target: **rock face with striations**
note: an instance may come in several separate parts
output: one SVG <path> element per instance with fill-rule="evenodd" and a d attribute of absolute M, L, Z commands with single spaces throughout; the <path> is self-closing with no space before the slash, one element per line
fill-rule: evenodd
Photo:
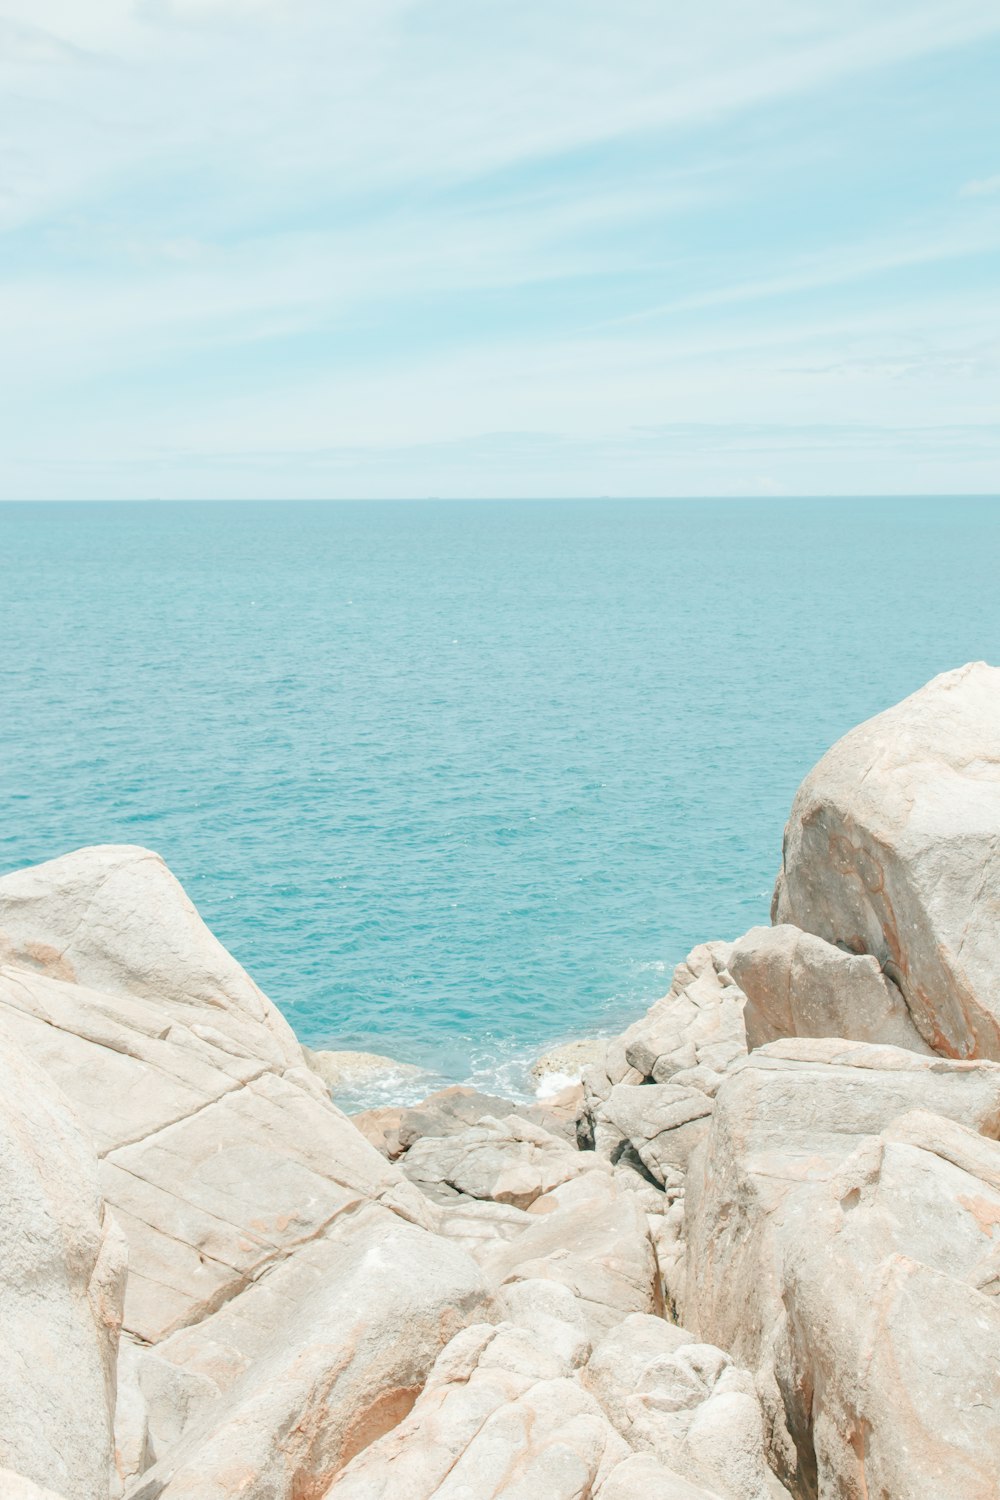
<path fill-rule="evenodd" d="M 803 783 L 793 803 L 772 911 L 775 923 L 791 923 L 849 951 L 872 954 L 901 993 L 918 1032 L 930 1047 L 946 1056 L 1000 1058 L 1000 806 L 1000 670 L 978 662 L 941 675 L 895 707 L 851 731 L 826 754 Z"/>

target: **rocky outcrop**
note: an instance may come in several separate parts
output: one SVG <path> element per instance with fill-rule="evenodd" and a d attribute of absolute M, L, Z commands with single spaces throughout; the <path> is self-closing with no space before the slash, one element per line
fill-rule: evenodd
<path fill-rule="evenodd" d="M 200 1475 L 225 1470 L 228 1436 L 254 1482 L 290 1500 L 296 1485 L 326 1483 L 331 1452 L 341 1463 L 365 1411 L 396 1413 L 404 1389 L 412 1397 L 444 1342 L 489 1296 L 482 1273 L 461 1248 L 437 1237 L 435 1208 L 340 1114 L 277 1011 L 209 933 L 161 861 L 143 850 L 91 850 L 0 880 L 0 1019 L 13 1038 L 6 1060 L 22 1047 L 83 1138 L 90 1165 L 85 1172 L 66 1133 L 51 1132 L 53 1156 L 90 1197 L 109 1249 L 72 1251 L 74 1274 L 101 1287 L 128 1253 L 116 1410 L 113 1331 L 102 1381 L 103 1420 L 81 1363 L 78 1398 L 68 1399 L 66 1379 L 83 1336 L 62 1327 L 63 1363 L 41 1361 L 36 1378 L 52 1382 L 46 1398 L 10 1366 L 6 1374 L 48 1435 L 36 1436 L 29 1420 L 3 1424 L 18 1435 L 0 1455 L 18 1471 L 53 1486 L 69 1500 L 95 1500 L 108 1492 L 108 1465 L 116 1454 L 118 1483 L 181 1486 L 184 1454 L 191 1452 Z M 356 1350 L 358 1382 L 344 1375 L 352 1324 L 309 1341 L 325 1315 L 345 1317 L 346 1302 L 331 1310 L 316 1288 L 328 1277 L 385 1304 L 414 1335 L 397 1360 L 365 1364 Z M 28 1208 L 8 1226 L 12 1244 L 28 1264 L 40 1254 L 25 1238 Z M 87 1455 L 82 1479 L 64 1471 L 78 1461 L 72 1435 L 78 1426 Z M 46 1132 L 11 1089 L 11 1110 L 32 1123 L 31 1139 Z M 53 1261 L 68 1254 L 51 1225 Z M 302 1419 L 309 1435 L 280 1437 Z M 246 1421 L 255 1427 L 257 1449 L 246 1439 Z M 426 1264 L 426 1276 L 412 1277 L 414 1263 Z M 57 1397 L 70 1409 L 56 1421 Z M 342 1376 L 335 1401 L 327 1388 Z M 395 1340 L 382 1324 L 387 1351 Z M 395 1285 L 394 1299 L 377 1289 Z"/>
<path fill-rule="evenodd" d="M 95 1151 L 77 1125 L 70 1106 L 47 1074 L 0 1029 L 0 1316 L 3 1331 L 0 1352 L 0 1463 L 22 1476 L 21 1490 L 30 1495 L 29 1481 L 58 1490 L 65 1500 L 89 1500 L 108 1493 L 114 1454 L 115 1367 L 126 1272 L 126 1245 L 122 1234 L 100 1199 Z"/>
<path fill-rule="evenodd" d="M 759 1410 L 747 1372 L 737 1372 L 722 1351 L 695 1344 L 689 1335 L 656 1319 L 630 1318 L 597 1349 L 585 1371 L 575 1371 L 545 1337 L 509 1322 L 466 1328 L 442 1354 L 409 1418 L 353 1461 L 329 1491 L 329 1500 L 455 1500 L 465 1496 L 517 1500 L 544 1495 L 546 1500 L 619 1500 L 639 1494 L 663 1500 L 764 1500 L 785 1493 L 769 1484 L 762 1454 Z"/>
<path fill-rule="evenodd" d="M 903 997 L 914 1024 L 927 1045 L 946 1056 L 1000 1059 L 1000 949 L 995 938 L 1000 904 L 1000 670 L 978 662 L 944 674 L 895 707 L 851 731 L 826 754 L 802 784 L 792 806 L 771 916 L 776 923 L 791 923 L 851 952 L 872 954 Z"/>
<path fill-rule="evenodd" d="M 901 1153 L 886 1148 L 915 1110 L 932 1111 L 922 1137 L 965 1142 L 966 1162 L 1000 1161 L 1000 1065 L 918 1056 L 900 1049 L 828 1040 L 800 1040 L 767 1045 L 736 1066 L 718 1093 L 710 1133 L 688 1177 L 686 1199 L 687 1275 L 683 1322 L 754 1371 L 764 1409 L 771 1458 L 797 1496 L 875 1495 L 912 1500 L 922 1495 L 983 1497 L 943 1433 L 941 1415 L 977 1377 L 983 1412 L 967 1418 L 982 1438 L 1000 1418 L 1000 1381 L 982 1337 L 995 1316 L 995 1304 L 964 1275 L 958 1245 L 976 1246 L 977 1278 L 987 1274 L 993 1197 L 969 1179 L 937 1202 L 938 1245 L 950 1239 L 957 1253 L 950 1264 L 930 1253 L 929 1206 L 937 1198 L 943 1167 L 910 1152 L 906 1177 L 877 1188 L 887 1160 L 896 1169 Z M 914 1288 L 929 1287 L 928 1277 L 955 1279 L 956 1287 L 921 1304 Z M 943 1306 L 955 1313 L 964 1308 L 949 1347 L 941 1343 Z M 967 1342 L 979 1352 L 960 1361 L 968 1380 L 954 1360 L 954 1345 Z M 983 1208 L 982 1226 L 961 1205 L 962 1196 Z M 872 1484 L 871 1472 L 886 1473 L 882 1489 Z M 990 1448 L 981 1448 L 980 1463 L 991 1467 Z M 898 1456 L 893 1463 L 872 1456 L 892 1451 Z M 903 1323 L 912 1342 L 904 1348 Z"/>
<path fill-rule="evenodd" d="M 902 1046 L 925 1054 L 931 1051 L 912 1022 L 902 994 L 871 955 L 847 953 L 820 938 L 787 924 L 769 928 L 755 927 L 733 946 L 730 963 L 733 978 L 748 998 L 743 1015 L 750 1049 L 785 1037 L 851 1037 L 856 1040 Z"/>
<path fill-rule="evenodd" d="M 213 937 L 156 855 L 130 848 L 91 849 L 0 881 L 0 1306 L 0 1493 L 30 1500 L 578 1500 L 996 1500 L 1000 1428 L 1000 1078 L 996 944 L 1000 674 L 978 666 L 947 676 L 837 745 L 801 788 L 789 826 L 773 927 L 693 949 L 664 997 L 620 1038 L 588 1046 L 583 1084 L 531 1107 L 461 1089 L 349 1121 L 280 1014 Z"/>
<path fill-rule="evenodd" d="M 412 1406 L 438 1353 L 463 1324 L 490 1307 L 484 1276 L 463 1250 L 374 1206 L 360 1212 L 335 1236 L 315 1241 L 204 1322 L 169 1339 L 157 1349 L 157 1368 L 147 1378 L 151 1401 L 167 1408 L 152 1414 L 162 1423 L 176 1402 L 163 1366 L 173 1364 L 182 1380 L 199 1382 L 183 1433 L 128 1494 L 134 1500 L 218 1500 L 233 1493 L 234 1475 L 239 1475 L 238 1494 L 248 1500 L 296 1500 L 305 1495 L 321 1495 L 353 1456 L 400 1421 Z"/>

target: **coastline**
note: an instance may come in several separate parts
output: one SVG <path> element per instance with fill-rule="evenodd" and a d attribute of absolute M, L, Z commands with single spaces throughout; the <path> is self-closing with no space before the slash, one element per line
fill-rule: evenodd
<path fill-rule="evenodd" d="M 944 675 L 838 741 L 801 785 L 790 810 L 772 925 L 696 945 L 676 968 L 668 991 L 618 1036 L 555 1048 L 535 1071 L 546 1097 L 522 1103 L 457 1087 L 347 1118 L 330 1094 L 353 1076 L 419 1088 L 390 1058 L 304 1051 L 285 1018 L 210 931 L 162 859 L 140 846 L 94 846 L 0 879 L 0 1127 L 6 1176 L 0 1235 L 0 1301 L 12 1342 L 1 1360 L 0 1485 L 48 1500 L 342 1500 L 441 1500 L 454 1473 L 470 1496 L 522 1500 L 524 1473 L 551 1499 L 802 1500 L 857 1491 L 991 1500 L 1000 1427 L 998 1258 L 994 1229 L 1000 1222 L 1000 979 L 993 917 L 1000 894 L 1000 670 L 976 663 Z"/>

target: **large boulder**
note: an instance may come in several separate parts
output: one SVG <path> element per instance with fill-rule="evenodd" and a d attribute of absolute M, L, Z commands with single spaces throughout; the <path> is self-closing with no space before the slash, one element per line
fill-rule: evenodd
<path fill-rule="evenodd" d="M 569 1142 L 514 1114 L 502 1119 L 484 1117 L 481 1123 L 444 1137 L 426 1136 L 415 1142 L 402 1161 L 406 1176 L 432 1198 L 445 1204 L 461 1196 L 525 1208 L 555 1187 L 598 1166 L 592 1157 L 579 1153 Z"/>
<path fill-rule="evenodd" d="M 901 993 L 914 1024 L 927 1045 L 946 1056 L 1000 1059 L 1000 949 L 996 937 L 1000 911 L 1000 670 L 977 662 L 939 676 L 903 702 L 848 733 L 820 761 L 796 794 L 785 835 L 783 859 L 771 913 L 775 923 L 791 923 L 851 952 L 872 954 Z"/>
<path fill-rule="evenodd" d="M 761 1410 L 749 1371 L 738 1369 L 723 1350 L 699 1342 L 689 1331 L 648 1315 L 634 1314 L 610 1331 L 595 1349 L 581 1376 L 582 1384 L 597 1396 L 616 1428 L 634 1449 L 652 1453 L 662 1464 L 729 1500 L 766 1500 L 786 1493 L 766 1465 Z"/>
<path fill-rule="evenodd" d="M 484 1243 L 476 1254 L 492 1285 L 502 1290 L 517 1282 L 543 1280 L 565 1286 L 576 1296 L 591 1342 L 632 1312 L 662 1312 L 663 1305 L 656 1256 L 644 1210 L 636 1197 L 618 1187 L 610 1173 L 594 1170 L 565 1183 L 535 1201 L 523 1216 L 523 1228 L 509 1238 Z"/>
<path fill-rule="evenodd" d="M 924 1053 L 931 1051 L 913 1024 L 901 992 L 883 972 L 873 955 L 848 953 L 791 924 L 753 928 L 734 944 L 729 964 L 734 979 L 747 998 L 743 1014 L 749 1048 L 787 1037 L 847 1037 L 860 1041 L 896 1045 Z"/>
<path fill-rule="evenodd" d="M 745 997 L 728 970 L 731 944 L 715 942 L 698 945 L 675 970 L 669 992 L 619 1037 L 606 1043 L 602 1058 L 583 1072 L 583 1101 L 578 1124 L 579 1141 L 613 1163 L 625 1158 L 676 1196 L 683 1192 L 683 1172 L 690 1150 L 705 1133 L 715 1094 L 728 1069 L 747 1051 L 743 1013 Z"/>
<path fill-rule="evenodd" d="M 276 1068 L 304 1068 L 304 1058 L 290 1026 L 207 927 L 175 877 L 156 853 L 138 846 L 90 846 L 37 866 L 17 871 L 0 879 L 0 962 L 40 972 L 111 995 L 144 998 L 155 1003 L 161 1019 L 174 1018 L 213 1034 L 210 1039 L 222 1046 L 227 1038 L 239 1055 L 250 1050 Z"/>
<path fill-rule="evenodd" d="M 452 1341 L 442 1354 L 411 1414 L 396 1429 L 356 1457 L 328 1492 L 327 1500 L 526 1500 L 631 1500 L 639 1493 L 650 1500 L 732 1500 L 732 1492 L 692 1482 L 687 1473 L 661 1463 L 652 1454 L 634 1455 L 595 1396 L 586 1389 L 542 1336 L 504 1322 L 470 1327 Z"/>
<path fill-rule="evenodd" d="M 354 1460 L 328 1493 L 328 1500 L 459 1500 L 465 1496 L 512 1500 L 544 1496 L 546 1500 L 578 1500 L 599 1491 L 606 1476 L 630 1453 L 596 1401 L 573 1380 L 563 1360 L 525 1330 L 505 1324 L 472 1326 L 454 1340 L 442 1356 L 408 1420 Z"/>
<path fill-rule="evenodd" d="M 0 1467 L 9 1466 L 19 1478 L 0 1490 L 5 1495 L 35 1494 L 28 1481 L 57 1491 L 66 1500 L 90 1500 L 107 1495 L 112 1476 L 116 1361 L 127 1255 L 124 1237 L 102 1204 L 95 1151 L 77 1125 L 71 1107 L 47 1074 L 20 1050 L 5 1031 L 0 1033 L 0 1203 Z"/>
<path fill-rule="evenodd" d="M 210 934 L 162 862 L 145 851 L 113 848 L 87 851 L 0 879 L 0 928 L 8 960 L 0 965 L 0 1014 L 9 1030 L 61 1087 L 99 1150 L 101 1191 L 129 1240 L 130 1258 L 124 1327 L 150 1344 L 207 1315 L 313 1236 L 333 1232 L 338 1219 L 368 1201 L 382 1201 L 418 1223 L 434 1223 L 428 1202 L 363 1137 L 331 1101 L 276 1009 Z"/>
<path fill-rule="evenodd" d="M 160 1487 L 199 1441 L 208 1474 L 210 1453 L 246 1447 L 248 1465 L 268 1489 L 266 1454 L 285 1454 L 294 1474 L 343 1453 L 374 1411 L 375 1428 L 414 1395 L 442 1343 L 483 1304 L 483 1275 L 459 1247 L 435 1237 L 436 1210 L 337 1110 L 278 1012 L 206 929 L 161 861 L 143 850 L 93 850 L 0 880 L 0 1021 L 41 1067 L 39 1075 L 93 1140 L 87 1170 L 74 1174 L 97 1206 L 109 1204 L 129 1246 L 116 1410 L 114 1358 L 104 1373 L 104 1416 L 95 1411 L 83 1366 L 76 1372 L 74 1335 L 66 1330 L 61 1367 L 42 1359 L 33 1379 L 50 1379 L 54 1393 L 79 1385 L 62 1433 L 54 1400 L 34 1403 L 44 1440 L 26 1419 L 5 1458 L 20 1472 L 49 1481 L 70 1500 L 95 1500 L 107 1492 L 113 1413 L 118 1478 L 135 1485 L 155 1463 Z M 413 1330 L 395 1365 L 352 1363 L 360 1384 L 345 1378 L 329 1400 L 329 1382 L 351 1352 L 351 1315 L 379 1324 L 367 1296 Z M 89 1454 L 79 1483 L 43 1458 L 54 1444 L 74 1464 L 77 1424 Z M 12 1274 L 28 1252 L 24 1222 L 9 1221 Z M 300 1417 L 310 1423 L 304 1458 L 284 1426 Z M 345 1289 L 341 1302 L 324 1302 L 316 1287 L 326 1274 Z M 226 1437 L 228 1419 L 253 1425 L 253 1443 Z M 91 1263 L 82 1248 L 72 1261 L 80 1277 Z M 211 1407 L 216 1407 L 218 1433 L 203 1431 Z M 234 1408 L 233 1382 L 242 1382 L 243 1404 Z M 320 1328 L 319 1348 L 306 1335 Z M 396 1337 L 382 1326 L 387 1348 Z M 103 1487 L 93 1476 L 104 1465 Z"/>
<path fill-rule="evenodd" d="M 195 1328 L 186 1329 L 158 1347 L 144 1381 L 153 1429 L 177 1409 L 167 1367 L 176 1366 L 176 1380 L 188 1395 L 188 1420 L 181 1435 L 127 1493 L 134 1500 L 227 1500 L 236 1492 L 245 1500 L 292 1500 L 322 1495 L 352 1457 L 399 1422 L 411 1408 L 440 1350 L 467 1322 L 489 1310 L 489 1293 L 479 1268 L 461 1249 L 374 1206 L 363 1210 L 334 1238 L 317 1240 Z"/>
<path fill-rule="evenodd" d="M 683 1323 L 753 1371 L 763 1406 L 770 1458 L 791 1488 L 808 1500 L 881 1495 L 897 1500 L 986 1500 L 983 1475 L 995 1465 L 1000 1386 L 995 1364 L 994 1224 L 1000 1225 L 1000 1204 L 991 1185 L 1000 1166 L 1000 1065 L 917 1055 L 899 1048 L 800 1038 L 762 1047 L 734 1068 L 718 1093 L 709 1136 L 693 1155 L 686 1191 L 687 1274 Z M 935 1122 L 901 1151 L 886 1145 L 913 1110 L 931 1111 Z M 935 1133 L 944 1153 L 962 1151 L 963 1180 L 933 1157 Z"/>

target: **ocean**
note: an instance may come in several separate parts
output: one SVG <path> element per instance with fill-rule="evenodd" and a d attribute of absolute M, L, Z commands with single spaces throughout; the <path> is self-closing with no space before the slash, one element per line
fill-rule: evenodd
<path fill-rule="evenodd" d="M 1000 502 L 948 498 L 804 501 L 0 504 L 0 873 L 91 843 L 142 843 L 164 856 L 209 923 L 311 1045 L 379 1051 L 426 1069 L 416 1093 L 441 1080 L 521 1093 L 528 1061 L 558 1040 L 617 1031 L 667 989 L 672 968 L 693 944 L 766 922 L 787 810 L 799 781 L 836 737 L 944 670 L 975 658 L 1000 662 Z"/>

